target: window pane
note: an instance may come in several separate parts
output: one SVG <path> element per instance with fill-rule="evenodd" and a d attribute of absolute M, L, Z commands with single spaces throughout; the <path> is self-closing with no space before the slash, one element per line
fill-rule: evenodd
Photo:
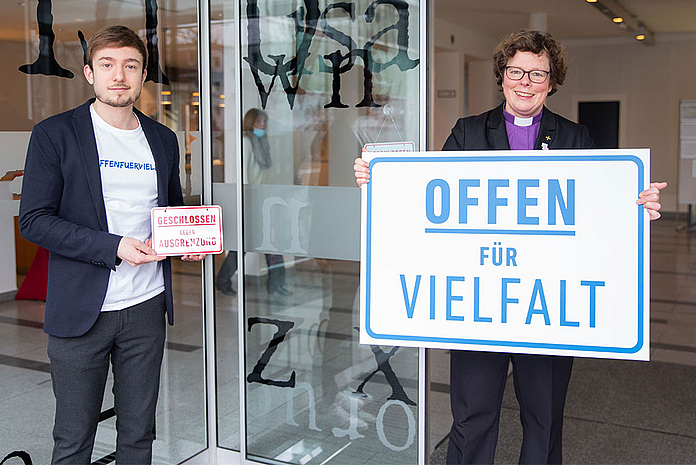
<path fill-rule="evenodd" d="M 252 0 L 242 3 L 242 163 L 244 179 L 244 239 L 247 265 L 245 281 L 247 432 L 249 456 L 295 463 L 320 463 L 330 458 L 342 463 L 417 463 L 418 354 L 416 349 L 369 346 L 358 343 L 359 307 L 359 193 L 351 168 L 364 143 L 408 140 L 419 143 L 419 2 L 399 3 L 310 1 L 305 3 Z"/>
<path fill-rule="evenodd" d="M 83 75 L 83 39 L 89 39 L 100 27 L 123 24 L 136 31 L 149 46 L 150 54 L 147 81 L 135 107 L 174 130 L 179 140 L 181 182 L 187 203 L 199 204 L 201 188 L 201 158 L 197 103 L 197 53 L 196 0 L 158 0 L 119 2 L 92 0 L 25 0 L 3 3 L 0 7 L 0 55 L 6 64 L 0 72 L 0 101 L 4 110 L 0 115 L 0 177 L 8 171 L 23 169 L 29 136 L 33 125 L 50 116 L 74 108 L 95 95 Z M 186 263 L 173 259 L 173 286 L 176 325 L 168 329 L 156 418 L 156 439 L 153 446 L 153 462 L 166 464 L 182 462 L 206 447 L 206 428 L 201 299 L 201 265 Z M 14 326 L 16 345 L 3 334 L 2 353 L 13 352 L 18 368 L 0 364 L 0 379 L 14 379 L 23 387 L 10 402 L 2 402 L 0 456 L 15 450 L 26 450 L 34 463 L 49 463 L 52 446 L 51 432 L 55 405 L 51 387 L 46 350 L 46 337 L 41 328 L 44 316 L 44 303 L 35 301 L 1 302 L 0 314 L 20 324 Z M 3 200 L 14 203 L 14 212 L 0 218 L 3 228 L 9 224 L 9 231 L 2 236 L 15 238 L 5 242 L 14 255 L 15 242 L 22 262 L 18 268 L 20 286 L 33 260 L 37 249 L 13 232 L 12 223 L 19 200 Z M 92 461 L 115 452 L 115 419 L 111 418 L 99 423 Z M 112 377 L 109 373 L 102 412 L 113 407 Z M 10 188 L 17 193 L 22 188 L 20 177 Z"/>

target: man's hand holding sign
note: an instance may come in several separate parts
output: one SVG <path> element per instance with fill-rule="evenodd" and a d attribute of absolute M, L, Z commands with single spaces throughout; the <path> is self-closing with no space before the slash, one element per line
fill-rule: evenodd
<path fill-rule="evenodd" d="M 185 261 L 201 261 L 208 253 L 217 254 L 223 252 L 221 210 L 220 206 L 185 206 L 183 207 L 160 207 L 152 209 L 152 241 L 146 246 L 151 246 L 159 257 L 174 255 L 181 255 L 181 259 Z"/>

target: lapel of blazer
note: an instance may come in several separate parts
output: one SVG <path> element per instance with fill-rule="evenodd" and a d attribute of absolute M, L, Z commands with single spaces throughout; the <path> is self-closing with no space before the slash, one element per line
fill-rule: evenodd
<path fill-rule="evenodd" d="M 538 135 L 535 144 L 534 149 L 547 149 L 551 147 L 556 134 L 556 122 L 554 113 L 544 107 Z"/>
<path fill-rule="evenodd" d="M 80 153 L 87 177 L 87 181 L 100 226 L 104 231 L 108 231 L 108 227 L 103 196 L 98 154 L 90 110 L 90 106 L 95 99 L 91 99 L 74 110 L 72 123 L 80 149 Z"/>
<path fill-rule="evenodd" d="M 510 150 L 509 142 L 505 125 L 503 114 L 503 103 L 500 106 L 491 111 L 487 120 L 487 130 L 489 143 L 492 149 L 497 150 Z"/>
<path fill-rule="evenodd" d="M 142 126 L 145 135 L 153 155 L 156 167 L 158 198 L 158 206 L 168 206 L 168 174 L 169 170 L 167 156 L 163 142 L 155 122 L 134 107 L 134 111 L 138 117 Z"/>

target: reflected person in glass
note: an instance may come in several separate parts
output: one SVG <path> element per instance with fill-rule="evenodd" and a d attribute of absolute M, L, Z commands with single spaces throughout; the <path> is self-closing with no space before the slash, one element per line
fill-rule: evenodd
<path fill-rule="evenodd" d="M 562 428 L 564 407 L 573 361 L 573 357 L 498 353 L 452 350 L 450 370 L 450 401 L 454 420 L 450 433 L 447 464 L 493 463 L 497 440 L 501 405 L 509 362 L 513 367 L 513 377 L 523 431 L 520 463 L 562 463 Z M 494 72 L 506 100 L 497 107 L 480 115 L 459 119 L 441 150 L 474 150 L 589 149 L 595 146 L 586 128 L 553 113 L 544 106 L 546 100 L 565 81 L 567 62 L 563 46 L 547 33 L 533 30 L 523 30 L 513 34 L 498 45 L 494 54 Z M 650 188 L 640 193 L 637 203 L 644 206 L 651 220 L 660 217 L 659 193 L 667 183 L 651 183 Z M 369 181 L 370 175 L 367 162 L 359 158 L 355 160 L 354 170 L 357 182 L 361 186 Z"/>
<path fill-rule="evenodd" d="M 268 114 L 262 110 L 254 108 L 247 111 L 243 119 L 243 177 L 244 183 L 261 184 L 273 184 L 275 180 L 269 142 L 266 133 L 268 122 Z M 269 294 L 277 293 L 285 297 L 293 293 L 285 287 L 285 269 L 283 256 L 278 254 L 265 254 L 268 272 L 268 279 L 266 285 Z M 231 282 L 232 277 L 237 270 L 237 251 L 230 251 L 224 261 L 216 279 L 216 288 L 226 294 L 231 295 L 236 293 L 232 287 Z"/>

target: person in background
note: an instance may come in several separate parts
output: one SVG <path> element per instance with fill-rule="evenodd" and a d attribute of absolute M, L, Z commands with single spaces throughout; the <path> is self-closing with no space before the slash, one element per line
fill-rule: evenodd
<path fill-rule="evenodd" d="M 274 184 L 274 175 L 273 164 L 270 152 L 270 148 L 266 132 L 268 121 L 267 113 L 259 109 L 253 108 L 247 111 L 243 119 L 243 183 L 260 184 Z M 269 294 L 277 293 L 283 296 L 287 296 L 293 293 L 285 287 L 285 269 L 283 256 L 278 254 L 265 254 L 268 272 L 268 278 L 266 284 L 267 290 Z M 216 278 L 216 288 L 225 294 L 232 295 L 236 293 L 232 287 L 231 280 L 237 269 L 237 251 L 230 251 L 223 262 Z"/>
<path fill-rule="evenodd" d="M 561 463 L 563 411 L 573 363 L 573 357 L 499 353 L 451 350 L 450 395 L 453 424 L 450 431 L 447 464 L 493 464 L 497 440 L 501 405 L 509 363 L 513 365 L 513 377 L 523 431 L 519 463 Z M 494 74 L 506 100 L 499 106 L 480 115 L 459 119 L 441 150 L 518 150 L 587 149 L 595 147 L 586 128 L 570 121 L 548 110 L 544 105 L 548 96 L 552 95 L 565 80 L 567 68 L 566 56 L 562 45 L 546 32 L 523 30 L 511 35 L 498 45 L 494 54 Z M 637 204 L 643 205 L 651 220 L 660 217 L 659 193 L 667 183 L 654 183 L 640 194 Z M 370 176 L 367 162 L 358 157 L 354 166 L 356 181 L 361 186 L 369 181 Z"/>
<path fill-rule="evenodd" d="M 53 391 L 56 399 L 52 464 L 90 463 L 110 363 L 114 377 L 113 391 L 117 433 L 116 463 L 151 464 L 153 431 L 165 337 L 165 314 L 173 325 L 173 299 L 170 261 L 152 249 L 150 212 L 153 207 L 184 205 L 179 178 L 179 147 L 174 132 L 134 108 L 146 77 L 147 54 L 145 44 L 135 32 L 123 26 L 110 26 L 97 31 L 89 41 L 84 75 L 97 96 L 76 108 L 38 123 L 33 129 L 27 153 L 19 215 L 21 236 L 49 251 L 49 269 L 44 330 L 47 334 Z M 184 255 L 181 260 L 201 261 L 206 255 Z"/>

